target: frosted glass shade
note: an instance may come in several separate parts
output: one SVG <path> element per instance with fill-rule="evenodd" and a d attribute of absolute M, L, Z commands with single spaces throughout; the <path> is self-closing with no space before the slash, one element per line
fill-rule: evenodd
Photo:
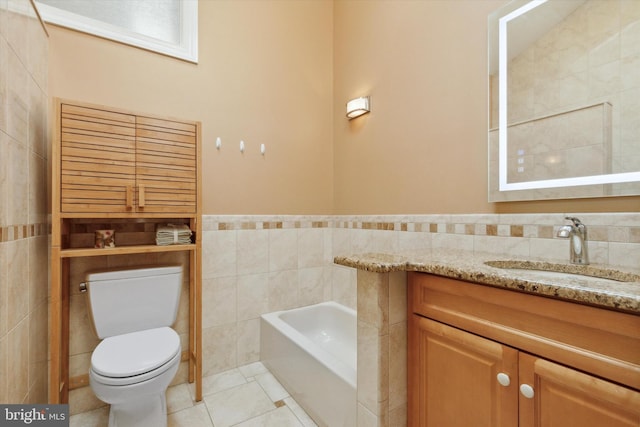
<path fill-rule="evenodd" d="M 360 97 L 351 100 L 347 102 L 346 107 L 346 116 L 351 119 L 358 117 L 362 115 L 370 112 L 370 97 Z"/>

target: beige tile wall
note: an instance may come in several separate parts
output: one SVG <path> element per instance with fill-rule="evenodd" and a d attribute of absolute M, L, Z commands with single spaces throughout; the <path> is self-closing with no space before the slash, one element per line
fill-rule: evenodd
<path fill-rule="evenodd" d="M 480 215 L 355 216 L 205 216 L 203 222 L 203 304 L 204 368 L 205 375 L 223 371 L 259 359 L 259 315 L 272 311 L 293 308 L 331 299 L 356 309 L 356 272 L 352 269 L 332 264 L 333 256 L 367 252 L 395 252 L 452 248 L 526 258 L 532 257 L 560 261 L 569 261 L 568 240 L 554 238 L 557 228 L 565 223 L 564 214 L 500 215 Z M 640 213 L 616 214 L 577 214 L 589 228 L 591 258 L 593 262 L 634 267 L 640 264 Z"/>
<path fill-rule="evenodd" d="M 406 427 L 407 410 L 406 367 L 406 276 L 405 272 L 375 273 L 359 270 L 357 274 L 358 354 L 357 427 Z M 568 261 L 568 241 L 554 238 L 559 223 L 564 223 L 563 215 L 549 215 L 463 215 L 368 219 L 363 218 L 335 223 L 354 230 L 345 232 L 353 236 L 374 230 L 366 239 L 370 242 L 381 241 L 385 247 L 373 246 L 383 252 L 402 252 L 406 250 L 436 251 L 440 248 L 456 248 L 517 258 L 539 258 L 564 262 Z M 616 264 L 637 269 L 640 261 L 640 213 L 623 214 L 577 214 L 585 223 L 589 224 L 590 246 L 595 254 L 595 262 Z"/>
<path fill-rule="evenodd" d="M 349 285 L 332 287 L 333 270 L 332 263 L 332 230 L 326 217 L 270 216 L 205 216 L 203 223 L 203 327 L 204 375 L 209 375 L 259 360 L 259 336 L 260 314 L 298 307 L 334 299 L 355 308 L 355 281 Z"/>
<path fill-rule="evenodd" d="M 406 309 L 406 272 L 397 272 L 380 274 L 364 271 L 357 271 L 358 287 L 358 333 L 357 412 L 358 426 L 375 426 L 379 425 L 398 426 L 406 426 L 407 397 L 406 376 L 407 323 Z"/>
<path fill-rule="evenodd" d="M 507 161 L 507 180 L 511 183 L 607 174 L 612 173 L 611 161 L 612 139 L 611 115 L 612 111 L 611 103 L 602 102 L 590 106 L 547 116 L 512 125 L 508 129 L 507 136 L 510 148 Z M 493 154 L 492 158 L 497 158 L 497 131 L 492 131 L 490 137 L 490 149 Z"/>
<path fill-rule="evenodd" d="M 47 193 L 46 178 L 48 143 L 46 136 L 48 38 L 28 0 L 0 0 L 0 403 L 45 403 L 47 399 L 47 363 L 48 311 L 47 306 L 48 254 Z"/>
<path fill-rule="evenodd" d="M 568 240 L 554 238 L 557 229 L 566 222 L 563 214 L 500 215 L 474 215 L 360 216 L 203 216 L 203 331 L 204 375 L 210 375 L 260 360 L 259 316 L 277 310 L 288 309 L 328 300 L 334 300 L 359 310 L 372 301 L 357 300 L 356 270 L 332 264 L 333 256 L 363 252 L 395 252 L 451 248 L 513 256 L 518 258 L 529 257 L 569 261 Z M 616 214 L 577 214 L 589 228 L 589 247 L 593 262 L 634 266 L 640 265 L 640 213 Z M 108 266 L 145 264 L 151 262 L 170 262 L 174 259 L 150 259 L 139 257 L 73 259 L 71 285 L 71 375 L 80 375 L 88 371 L 90 355 L 97 342 L 89 326 L 84 298 L 76 289 L 86 270 Z M 392 276 L 390 280 L 388 302 L 390 315 L 383 339 L 395 349 L 390 354 L 388 378 L 383 378 L 390 390 L 383 400 L 390 419 L 402 419 L 406 398 L 398 379 L 403 377 L 404 364 L 398 362 L 399 349 L 404 347 L 405 318 L 398 314 L 403 311 L 403 277 Z M 71 413 L 77 413 L 102 405 L 86 387 L 71 392 Z M 134 242 L 136 233 L 149 234 L 144 225 L 137 231 L 126 224 L 116 225 L 116 243 Z M 89 246 L 93 228 L 103 226 L 74 224 L 74 243 Z M 186 346 L 186 307 L 181 307 L 178 329 Z M 177 376 L 175 383 L 187 381 L 184 368 Z M 363 406 L 359 409 L 364 415 L 375 416 L 370 407 Z M 375 394 L 377 389 L 362 385 L 363 392 Z M 373 342 L 363 342 L 358 345 L 380 345 L 376 337 Z"/>
<path fill-rule="evenodd" d="M 640 266 L 640 213 L 569 213 L 563 214 L 501 214 L 376 216 L 334 217 L 333 242 L 334 256 L 365 252 L 398 252 L 415 250 L 449 248 L 517 257 L 538 258 L 556 261 L 569 261 L 568 240 L 555 238 L 558 227 L 567 223 L 564 217 L 568 215 L 578 217 L 588 226 L 590 258 L 595 263 L 635 267 Z"/>
<path fill-rule="evenodd" d="M 259 358 L 259 315 L 264 312 L 304 305 L 318 301 L 321 291 L 310 293 L 319 296 L 310 300 L 300 295 L 307 285 L 305 271 L 314 269 L 309 260 L 314 259 L 323 266 L 323 282 L 313 286 L 323 287 L 325 297 L 358 309 L 358 426 L 404 426 L 406 421 L 406 362 L 406 275 L 402 273 L 374 274 L 334 265 L 330 262 L 334 256 L 368 252 L 436 251 L 442 248 L 452 248 L 518 258 L 537 258 L 561 262 L 569 261 L 569 241 L 555 238 L 558 228 L 567 222 L 564 214 L 529 214 L 513 215 L 471 214 L 465 215 L 350 216 L 260 216 L 205 216 L 203 242 L 204 356 L 206 373 L 218 372 Z M 591 262 L 636 268 L 640 263 L 640 213 L 570 214 L 579 217 L 588 227 Z"/>

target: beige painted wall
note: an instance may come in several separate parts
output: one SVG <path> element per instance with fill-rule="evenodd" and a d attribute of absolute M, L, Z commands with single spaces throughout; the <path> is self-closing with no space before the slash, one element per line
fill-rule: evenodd
<path fill-rule="evenodd" d="M 50 25 L 50 91 L 53 96 L 202 121 L 203 127 L 203 213 L 208 214 L 324 214 L 332 212 L 332 19 L 333 3 L 329 1 L 237 1 L 218 0 L 199 2 L 199 65 L 192 64 Z M 215 137 L 222 137 L 221 151 L 215 150 Z M 245 154 L 239 152 L 239 140 L 245 140 Z M 258 152 L 261 142 L 266 146 L 265 157 Z"/>
<path fill-rule="evenodd" d="M 524 202 L 491 204 L 487 199 L 487 15 L 503 4 L 504 0 L 431 0 L 427 1 L 336 1 L 334 8 L 334 145 L 335 214 L 356 214 L 463 213 L 639 211 L 640 197 Z M 349 123 L 344 117 L 344 104 L 348 99 L 366 94 L 371 95 L 372 113 Z"/>
<path fill-rule="evenodd" d="M 50 91 L 52 95 L 203 121 L 204 214 L 366 214 L 638 211 L 640 207 L 640 197 L 526 202 L 491 204 L 487 202 L 487 60 L 486 23 L 488 14 L 505 0 L 378 0 L 374 1 L 200 0 L 200 63 L 195 65 L 55 27 L 51 28 Z M 346 100 L 364 94 L 371 94 L 373 113 L 349 123 L 343 116 Z M 220 136 L 224 145 L 219 152 L 214 149 L 215 137 Z M 242 138 L 248 146 L 243 156 L 237 146 Z M 258 153 L 261 142 L 267 146 L 264 159 Z"/>

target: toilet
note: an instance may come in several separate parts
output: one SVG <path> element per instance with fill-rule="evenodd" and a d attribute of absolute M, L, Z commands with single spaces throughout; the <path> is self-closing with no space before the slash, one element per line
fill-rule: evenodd
<path fill-rule="evenodd" d="M 97 336 L 102 340 L 92 353 L 89 376 L 91 388 L 99 399 L 111 405 L 109 415 L 109 427 L 167 427 L 166 390 L 177 372 L 181 358 L 181 347 L 179 335 L 171 327 L 177 318 L 182 282 L 182 266 L 151 266 L 126 269 L 90 272 L 86 277 L 86 285 L 89 316 Z"/>

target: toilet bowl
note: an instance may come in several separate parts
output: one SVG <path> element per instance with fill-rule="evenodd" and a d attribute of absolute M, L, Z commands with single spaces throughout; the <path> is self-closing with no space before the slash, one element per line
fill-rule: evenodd
<path fill-rule="evenodd" d="M 177 372 L 181 357 L 181 349 L 178 333 L 167 327 L 136 332 L 108 338 L 101 342 L 93 352 L 90 373 L 90 384 L 98 399 L 110 404 L 109 426 L 137 426 L 162 427 L 166 426 L 166 390 Z"/>
<path fill-rule="evenodd" d="M 92 353 L 89 376 L 91 388 L 99 399 L 111 405 L 109 416 L 109 427 L 167 427 L 166 390 L 177 372 L 181 359 L 181 348 L 179 335 L 169 326 L 175 322 L 181 284 L 181 267 L 155 268 L 94 273 L 88 276 L 87 287 L 91 316 L 97 335 L 103 339 Z"/>

